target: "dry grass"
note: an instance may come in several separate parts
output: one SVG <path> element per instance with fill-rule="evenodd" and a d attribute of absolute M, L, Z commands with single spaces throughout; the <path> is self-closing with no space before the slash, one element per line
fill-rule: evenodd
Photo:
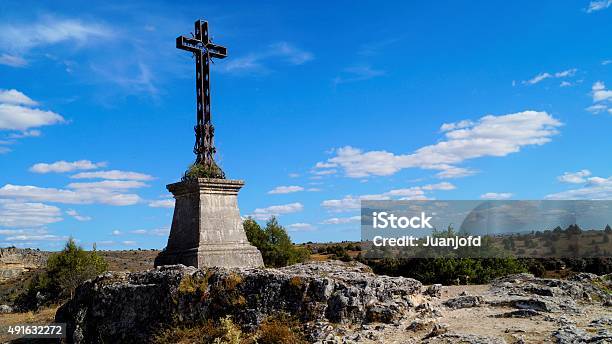
<path fill-rule="evenodd" d="M 10 339 L 16 339 L 8 334 L 7 331 L 8 326 L 13 326 L 19 324 L 46 325 L 45 324 L 53 323 L 56 311 L 59 306 L 55 306 L 48 308 L 44 308 L 37 312 L 14 313 L 4 314 L 0 314 L 0 342 L 4 343 Z"/>

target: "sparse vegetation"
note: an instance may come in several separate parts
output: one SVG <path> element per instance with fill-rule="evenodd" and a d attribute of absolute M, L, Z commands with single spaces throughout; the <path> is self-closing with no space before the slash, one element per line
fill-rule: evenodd
<path fill-rule="evenodd" d="M 204 323 L 191 326 L 182 325 L 169 327 L 161 331 L 152 339 L 152 343 L 161 344 L 175 343 L 180 344 L 194 343 L 217 344 L 302 344 L 307 343 L 297 322 L 284 318 L 269 318 L 262 322 L 256 330 L 250 333 L 246 333 L 233 321 L 231 316 L 227 316 L 216 321 L 209 320 Z"/>

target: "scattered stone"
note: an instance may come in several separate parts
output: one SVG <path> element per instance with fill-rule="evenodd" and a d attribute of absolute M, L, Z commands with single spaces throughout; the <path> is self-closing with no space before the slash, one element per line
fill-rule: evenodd
<path fill-rule="evenodd" d="M 494 315 L 494 317 L 499 318 L 530 318 L 532 317 L 541 315 L 541 313 L 531 309 L 521 309 L 500 314 Z"/>
<path fill-rule="evenodd" d="M 468 308 L 480 306 L 483 302 L 483 298 L 480 296 L 465 295 L 463 296 L 459 296 L 445 301 L 443 304 L 449 308 L 454 309 Z"/>
<path fill-rule="evenodd" d="M 502 338 L 490 336 L 483 336 L 471 334 L 451 333 L 446 333 L 439 336 L 431 338 L 423 341 L 423 343 L 434 344 L 452 344 L 456 343 L 469 344 L 506 344 L 506 341 Z"/>
<path fill-rule="evenodd" d="M 436 323 L 433 327 L 430 333 L 425 336 L 424 339 L 426 339 L 436 337 L 448 332 L 448 325 L 440 323 Z"/>
<path fill-rule="evenodd" d="M 423 302 L 425 303 L 422 303 L 415 308 L 418 313 L 417 317 L 422 318 L 441 317 L 442 315 L 439 309 L 428 302 Z"/>
<path fill-rule="evenodd" d="M 432 329 L 434 325 L 435 327 L 436 321 L 433 319 L 416 319 L 410 323 L 406 328 L 407 331 L 418 332 Z"/>
<path fill-rule="evenodd" d="M 586 343 L 590 340 L 590 336 L 583 330 L 579 329 L 574 325 L 566 325 L 561 327 L 557 330 L 553 332 L 553 336 L 558 344 L 565 344 Z"/>
<path fill-rule="evenodd" d="M 439 297 L 441 296 L 442 284 L 432 284 L 434 285 L 430 285 L 425 291 L 424 294 L 433 297 Z"/>
<path fill-rule="evenodd" d="M 612 316 L 606 316 L 602 317 L 592 320 L 589 325 L 591 327 L 595 327 L 612 326 Z"/>
<path fill-rule="evenodd" d="M 11 306 L 3 304 L 4 305 L 0 305 L 0 313 L 4 314 L 8 313 L 12 313 L 13 312 L 13 308 Z"/>

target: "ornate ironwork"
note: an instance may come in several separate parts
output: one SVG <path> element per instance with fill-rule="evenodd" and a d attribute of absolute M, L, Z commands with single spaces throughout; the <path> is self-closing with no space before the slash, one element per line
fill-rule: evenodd
<path fill-rule="evenodd" d="M 176 48 L 194 53 L 196 63 L 196 93 L 197 105 L 196 109 L 197 117 L 196 125 L 194 127 L 196 140 L 193 151 L 196 155 L 195 166 L 203 166 L 206 171 L 213 174 L 209 177 L 224 178 L 224 174 L 214 161 L 214 155 L 216 152 L 214 145 L 214 128 L 211 121 L 210 92 L 210 64 L 213 58 L 224 59 L 227 55 L 227 48 L 213 43 L 209 36 L 208 25 L 208 21 L 197 20 L 195 23 L 195 30 L 192 37 L 180 36 L 176 38 Z"/>

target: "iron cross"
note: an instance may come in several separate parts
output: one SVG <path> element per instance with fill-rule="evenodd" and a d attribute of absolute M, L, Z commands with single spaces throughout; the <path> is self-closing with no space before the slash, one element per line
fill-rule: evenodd
<path fill-rule="evenodd" d="M 194 152 L 196 155 L 196 164 L 202 164 L 206 166 L 213 166 L 214 162 L 214 155 L 216 151 L 213 140 L 214 134 L 214 128 L 211 122 L 210 99 L 210 62 L 212 58 L 224 59 L 227 55 L 227 49 L 222 46 L 214 44 L 209 38 L 208 25 L 208 21 L 196 20 L 193 38 L 182 36 L 177 37 L 175 46 L 179 49 L 189 51 L 194 54 L 196 61 L 197 122 L 194 128 L 196 137 L 196 141 L 194 147 Z"/>

